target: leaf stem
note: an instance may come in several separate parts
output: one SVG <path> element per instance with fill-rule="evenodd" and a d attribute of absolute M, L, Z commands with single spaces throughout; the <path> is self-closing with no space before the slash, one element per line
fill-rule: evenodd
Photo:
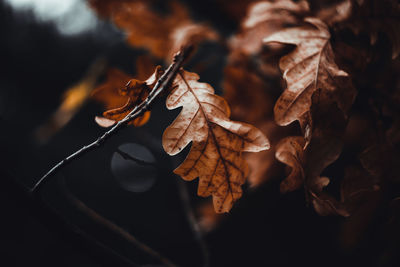
<path fill-rule="evenodd" d="M 158 80 L 146 99 L 132 110 L 125 118 L 119 121 L 108 131 L 88 145 L 86 145 L 80 149 L 59 162 L 37 181 L 31 190 L 31 193 L 38 191 L 47 179 L 49 177 L 55 173 L 75 159 L 80 157 L 90 151 L 99 147 L 109 138 L 117 133 L 121 129 L 125 127 L 131 121 L 140 116 L 149 109 L 156 98 L 169 87 L 184 62 L 189 56 L 193 50 L 193 46 L 185 46 L 175 56 L 173 61 L 163 75 Z"/>

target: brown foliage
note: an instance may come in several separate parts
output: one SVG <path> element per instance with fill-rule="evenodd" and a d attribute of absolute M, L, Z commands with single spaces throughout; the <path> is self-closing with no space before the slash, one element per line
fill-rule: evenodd
<path fill-rule="evenodd" d="M 305 158 L 303 149 L 305 142 L 303 137 L 296 136 L 296 137 L 293 136 L 282 139 L 277 146 L 275 155 L 278 160 L 287 165 L 291 167 L 290 175 L 281 183 L 281 192 L 293 191 L 300 188 L 304 181 L 305 175 L 303 167 Z"/>
<path fill-rule="evenodd" d="M 232 117 L 238 120 L 250 122 L 267 134 L 271 144 L 271 149 L 257 153 L 251 153 L 244 155 L 249 164 L 250 170 L 248 181 L 253 188 L 269 180 L 273 177 L 279 175 L 281 168 L 275 158 L 275 147 L 277 143 L 284 136 L 288 134 L 288 128 L 280 127 L 274 122 L 272 111 L 274 103 L 280 93 L 279 78 L 279 70 L 277 60 L 280 49 L 278 46 L 276 50 L 261 51 L 254 57 L 250 57 L 243 50 L 241 46 L 236 46 L 231 43 L 228 62 L 224 69 L 224 80 L 223 82 L 224 94 L 227 100 L 232 106 Z M 262 36 L 257 36 L 260 45 L 262 42 Z M 240 38 L 240 34 L 234 38 Z"/>
<path fill-rule="evenodd" d="M 262 39 L 266 36 L 283 29 L 288 25 L 295 25 L 299 23 L 301 17 L 309 11 L 308 3 L 305 1 L 300 1 L 296 3 L 290 0 L 282 0 L 280 1 L 260 1 L 249 5 L 247 14 L 243 21 L 242 21 L 240 33 L 231 40 L 231 44 L 235 50 L 240 50 L 247 54 L 259 53 L 262 47 Z"/>
<path fill-rule="evenodd" d="M 105 107 L 109 109 L 103 113 L 103 117 L 96 117 L 96 122 L 103 127 L 110 127 L 116 122 L 121 120 L 135 107 L 147 98 L 149 93 L 161 75 L 162 73 L 161 67 L 157 67 L 155 71 L 147 80 L 143 81 L 132 79 L 127 75 L 121 71 L 116 69 L 110 69 L 107 74 L 107 82 L 98 87 L 94 92 L 93 96 L 95 99 L 104 103 Z M 135 126 L 140 126 L 146 123 L 150 117 L 150 111 L 146 111 L 143 115 L 128 123 Z"/>
<path fill-rule="evenodd" d="M 294 49 L 281 59 L 279 64 L 287 87 L 274 106 L 275 120 L 279 125 L 290 125 L 295 119 L 299 121 L 303 135 L 284 138 L 285 134 L 280 132 L 278 138 L 272 140 L 272 150 L 251 155 L 251 164 L 258 177 L 254 181 L 265 181 L 268 174 L 259 171 L 273 165 L 274 160 L 266 154 L 273 151 L 277 159 L 290 167 L 290 173 L 281 185 L 281 192 L 293 191 L 304 185 L 307 197 L 320 215 L 337 214 L 347 216 L 360 206 L 360 201 L 349 200 L 345 195 L 353 195 L 343 189 L 341 200 L 337 200 L 325 190 L 331 179 L 321 176 L 327 166 L 338 160 L 343 147 L 342 139 L 345 133 L 349 111 L 355 98 L 356 93 L 348 73 L 344 71 L 336 64 L 329 25 L 339 29 L 348 24 L 354 3 L 347 1 L 336 1 L 332 4 L 313 4 L 312 12 L 303 2 L 281 1 L 262 1 L 249 6 L 248 13 L 242 24 L 240 34 L 234 37 L 231 46 L 230 62 L 225 71 L 225 87 L 228 100 L 234 104 L 233 115 L 243 120 L 251 121 L 258 125 L 274 125 L 270 117 L 270 99 L 276 99 L 276 90 L 273 90 L 275 74 L 269 66 L 273 66 L 273 57 L 266 58 L 265 54 L 279 54 L 281 49 L 276 43 L 296 45 Z M 346 60 L 351 63 L 352 67 L 357 66 L 364 70 L 368 57 L 359 55 L 365 51 L 356 50 L 343 42 L 334 42 L 336 52 L 340 52 L 340 63 Z M 257 62 L 246 60 L 249 53 L 256 54 L 258 58 L 264 58 L 264 65 Z M 370 191 L 378 190 L 377 179 L 372 179 Z M 363 187 L 360 179 L 353 178 L 355 186 Z M 342 188 L 347 188 L 350 178 L 343 180 Z M 253 90 L 245 90 L 241 83 L 249 86 Z M 248 111 L 249 106 L 263 107 Z M 262 95 L 266 100 L 260 105 Z M 268 133 L 274 132 L 270 126 Z M 269 46 L 263 47 L 262 43 Z"/>
<path fill-rule="evenodd" d="M 168 97 L 166 103 L 168 109 L 173 109 L 182 106 L 182 110 L 176 119 L 165 131 L 163 135 L 163 147 L 168 154 L 173 155 L 178 153 L 192 141 L 192 147 L 186 159 L 174 172 L 189 181 L 199 177 L 198 195 L 206 197 L 212 194 L 216 213 L 228 212 L 235 201 L 241 197 L 242 193 L 241 185 L 245 182 L 248 170 L 247 164 L 242 157 L 242 152 L 256 152 L 270 148 L 268 141 L 260 131 L 251 125 L 229 120 L 230 110 L 225 100 L 214 94 L 214 89 L 208 84 L 198 82 L 199 76 L 194 73 L 182 71 L 175 80 L 172 91 Z"/>
<path fill-rule="evenodd" d="M 162 145 L 166 153 L 172 156 L 191 146 L 184 160 L 173 172 L 188 182 L 197 179 L 197 195 L 210 198 L 191 201 L 184 196 L 186 213 L 198 240 L 202 241 L 200 230 L 209 233 L 219 224 L 226 230 L 222 236 L 231 231 L 230 220 L 235 220 L 238 213 L 257 212 L 268 212 L 255 205 L 268 198 L 261 185 L 268 182 L 279 187 L 283 197 L 272 196 L 277 204 L 275 210 L 281 207 L 280 199 L 300 198 L 303 205 L 312 207 L 314 216 L 341 215 L 334 223 L 339 225 L 337 235 L 345 248 L 356 247 L 371 226 L 387 226 L 387 240 L 399 239 L 400 205 L 400 39 L 400 4 L 394 0 L 269 0 L 259 1 L 217 0 L 209 24 L 195 22 L 189 10 L 180 0 L 168 0 L 157 6 L 162 0 L 88 0 L 95 11 L 102 17 L 109 20 L 124 33 L 128 44 L 134 48 L 144 49 L 148 55 L 162 63 L 171 64 L 164 76 L 160 66 L 154 70 L 154 63 L 148 56 L 138 57 L 135 77 L 113 67 L 108 70 L 105 82 L 92 91 L 101 69 L 89 74 L 78 84 L 68 90 L 60 107 L 49 125 L 51 129 L 65 125 L 91 94 L 92 98 L 103 104 L 106 111 L 94 120 L 101 126 L 112 128 L 88 147 L 95 148 L 129 121 L 129 125 L 142 126 L 149 120 L 153 101 L 167 91 L 166 107 L 171 110 L 180 108 L 180 113 L 162 135 Z M 190 55 L 196 45 L 211 40 L 212 44 L 204 45 L 188 64 L 196 72 L 188 72 L 181 68 L 189 57 L 173 58 L 174 52 L 187 50 Z M 224 98 L 215 94 L 213 86 L 199 81 L 205 70 L 210 71 L 217 82 L 221 78 Z M 248 196 L 232 216 L 225 215 L 241 197 L 247 182 L 250 188 Z M 197 226 L 189 205 L 193 205 L 200 222 Z M 55 170 L 78 155 L 80 151 L 61 162 Z M 217 69 L 221 62 L 225 62 L 222 78 Z M 208 7 L 199 2 L 198 6 L 208 11 Z M 196 16 L 203 16 L 197 10 L 193 10 Z M 221 26 L 215 23 L 227 19 Z M 144 130 L 156 130 L 153 125 Z M 193 0 L 189 6 L 198 5 Z M 47 135 L 41 131 L 42 140 Z M 289 194 L 300 189 L 299 194 Z M 204 266 L 209 261 L 205 255 Z M 381 234 L 374 229 L 373 235 Z"/>
<path fill-rule="evenodd" d="M 320 5 L 318 12 L 316 12 L 316 17 L 323 21 L 328 25 L 330 26 L 334 26 L 339 23 L 341 23 L 347 20 L 348 20 L 351 15 L 352 9 L 352 4 L 353 4 L 351 0 L 345 0 L 341 1 L 334 1 L 333 4 L 329 4 L 330 2 L 325 3 L 325 6 L 323 1 L 322 0 L 319 4 L 323 5 L 321 7 Z"/>
<path fill-rule="evenodd" d="M 388 62 L 376 47 L 390 42 L 393 60 L 399 53 L 399 5 L 393 0 L 375 1 L 338 0 L 334 1 L 273 1 L 220 1 L 217 6 L 232 18 L 241 19 L 238 32 L 226 41 L 229 54 L 225 68 L 223 86 L 226 99 L 232 104 L 232 119 L 249 122 L 268 134 L 271 141 L 271 150 L 241 155 L 243 151 L 258 151 L 266 148 L 268 143 L 260 131 L 246 124 L 231 121 L 229 108 L 225 100 L 215 95 L 211 86 L 198 82 L 197 74 L 182 71 L 175 80 L 172 92 L 167 99 L 167 107 L 171 109 L 183 106 L 182 112 L 164 134 L 163 144 L 167 153 L 175 155 L 192 141 L 192 147 L 186 160 L 174 171 L 188 181 L 199 178 L 198 194 L 202 196 L 212 195 L 216 212 L 226 212 L 241 195 L 247 172 L 246 158 L 251 168 L 249 181 L 252 186 L 257 186 L 273 177 L 282 177 L 283 163 L 287 166 L 288 175 L 281 183 L 281 192 L 289 192 L 304 187 L 307 199 L 321 215 L 338 214 L 346 217 L 357 211 L 371 194 L 381 189 L 382 181 L 397 182 L 398 178 L 387 170 L 397 170 L 398 156 L 394 156 L 400 143 L 398 111 L 399 95 L 397 76 L 399 66 L 392 62 L 378 76 L 370 71 L 370 65 L 382 66 Z M 127 40 L 133 47 L 145 47 L 156 57 L 168 60 L 181 45 L 209 40 L 221 40 L 221 36 L 208 26 L 193 22 L 187 9 L 177 1 L 167 1 L 167 11 L 162 13 L 151 8 L 158 1 L 92 0 L 91 4 L 101 16 L 108 18 L 127 33 Z M 108 82 L 94 96 L 114 110 L 104 113 L 105 118 L 117 120 L 122 117 L 147 95 L 152 84 L 136 80 L 124 90 L 120 90 L 131 77 L 115 70 L 110 72 Z M 335 162 L 349 145 L 358 149 L 360 157 L 341 167 L 346 174 L 341 178 L 341 197 L 337 200 L 330 191 L 329 184 L 337 178 L 325 173 L 328 166 Z M 357 110 L 357 116 L 350 112 L 357 93 L 355 83 L 362 101 L 368 102 L 369 108 Z M 255 135 L 246 143 L 243 139 L 244 133 Z M 103 119 L 102 125 L 111 122 Z M 292 123 L 299 120 L 299 125 Z"/>
<path fill-rule="evenodd" d="M 218 36 L 216 32 L 206 25 L 194 23 L 191 19 L 187 9 L 177 1 L 169 1 L 169 10 L 168 14 L 162 14 L 153 10 L 151 1 L 129 1 L 125 0 L 121 1 L 99 1 L 93 0 L 90 5 L 101 15 L 105 17 L 109 17 L 117 26 L 125 31 L 127 35 L 127 40 L 129 44 L 135 47 L 142 47 L 148 49 L 155 57 L 171 60 L 174 53 L 180 49 L 180 47 L 189 44 L 196 44 L 204 40 L 217 40 Z"/>
<path fill-rule="evenodd" d="M 296 120 L 301 120 L 305 113 L 310 110 L 312 96 L 315 91 L 320 88 L 333 96 L 344 112 L 347 112 L 355 96 L 354 89 L 350 86 L 341 80 L 346 79 L 349 75 L 338 68 L 334 61 L 334 57 L 330 42 L 330 35 L 327 27 L 321 20 L 314 18 L 306 18 L 305 20 L 309 25 L 285 29 L 263 39 L 265 43 L 276 42 L 287 44 L 292 44 L 297 46 L 292 52 L 285 56 L 280 61 L 280 67 L 284 74 L 283 76 L 287 84 L 287 88 L 278 100 L 274 109 L 275 115 L 275 119 L 279 125 L 286 125 Z"/>

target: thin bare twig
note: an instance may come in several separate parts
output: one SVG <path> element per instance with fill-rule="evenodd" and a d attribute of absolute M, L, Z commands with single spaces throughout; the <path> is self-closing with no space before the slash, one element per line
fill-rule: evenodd
<path fill-rule="evenodd" d="M 193 46 L 185 46 L 175 56 L 173 62 L 159 79 L 146 99 L 132 110 L 125 118 L 119 121 L 108 131 L 92 143 L 83 147 L 77 151 L 62 160 L 58 163 L 43 176 L 38 180 L 31 190 L 32 193 L 36 192 L 41 186 L 46 179 L 58 171 L 73 160 L 80 157 L 90 151 L 99 147 L 109 138 L 127 125 L 132 120 L 144 114 L 149 109 L 156 98 L 165 90 L 169 87 L 182 65 L 193 50 Z"/>

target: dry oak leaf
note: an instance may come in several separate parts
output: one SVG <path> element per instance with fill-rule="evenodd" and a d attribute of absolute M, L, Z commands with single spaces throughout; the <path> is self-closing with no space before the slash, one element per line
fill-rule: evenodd
<path fill-rule="evenodd" d="M 216 41 L 219 35 L 213 30 L 209 26 L 193 22 L 187 9 L 179 1 L 168 1 L 167 5 L 169 13 L 165 14 L 156 11 L 152 8 L 155 1 L 129 1 L 125 0 L 117 1 L 101 1 L 91 0 L 91 5 L 101 16 L 110 17 L 117 26 L 125 31 L 128 43 L 135 47 L 142 47 L 148 49 L 154 56 L 168 60 L 172 58 L 175 52 L 185 45 L 199 43 L 206 40 Z"/>
<path fill-rule="evenodd" d="M 320 177 L 314 181 L 316 181 L 315 187 L 320 187 L 318 188 L 314 188 L 314 192 L 311 192 L 312 202 L 317 213 L 323 216 L 330 215 L 340 215 L 346 217 L 356 213 L 361 208 L 366 205 L 370 206 L 374 200 L 370 198 L 378 193 L 379 189 L 378 180 L 373 177 L 360 167 L 351 166 L 346 168 L 344 178 L 341 183 L 340 200 L 338 200 L 328 193 L 322 190 L 329 184 L 329 178 L 325 177 Z"/>
<path fill-rule="evenodd" d="M 158 66 L 154 72 L 146 81 L 142 81 L 134 79 L 130 79 L 126 84 L 126 79 L 130 76 L 128 76 L 119 70 L 113 69 L 108 73 L 108 81 L 96 89 L 94 96 L 98 94 L 97 98 L 104 101 L 107 106 L 113 105 L 119 103 L 119 107 L 114 108 L 104 112 L 103 117 L 97 116 L 95 119 L 98 124 L 103 127 L 110 127 L 127 116 L 131 110 L 146 99 L 149 93 L 156 83 L 159 78 L 162 74 L 161 66 Z M 144 125 L 150 118 L 150 111 L 146 111 L 143 115 L 129 122 L 128 125 L 140 126 Z M 104 98 L 104 96 L 108 96 L 110 98 Z"/>
<path fill-rule="evenodd" d="M 283 72 L 283 77 L 287 83 L 287 88 L 277 101 L 274 110 L 276 122 L 280 125 L 287 125 L 296 120 L 301 120 L 302 115 L 310 110 L 312 94 L 319 88 L 330 93 L 338 103 L 339 107 L 345 112 L 349 109 L 355 95 L 354 90 L 348 83 L 348 74 L 342 70 L 340 70 L 334 61 L 334 56 L 330 42 L 330 34 L 327 26 L 320 20 L 316 18 L 307 18 L 303 20 L 309 24 L 297 27 L 286 28 L 263 39 L 264 43 L 271 43 L 275 42 L 296 45 L 297 47 L 287 55 L 281 58 L 280 63 L 280 67 Z"/>
<path fill-rule="evenodd" d="M 305 179 L 305 173 L 303 167 L 305 164 L 305 155 L 303 148 L 305 144 L 304 138 L 300 136 L 291 136 L 283 139 L 277 144 L 275 156 L 279 161 L 291 167 L 290 173 L 285 180 L 281 181 L 280 190 L 283 194 L 284 193 L 296 190 L 300 188 L 303 184 Z"/>
<path fill-rule="evenodd" d="M 217 213 L 228 212 L 231 208 L 234 202 L 240 198 L 242 194 L 241 186 L 245 181 L 248 171 L 248 166 L 242 156 L 242 152 L 258 152 L 269 148 L 269 141 L 260 130 L 248 124 L 229 120 L 230 110 L 228 105 L 223 98 L 214 94 L 214 90 L 209 84 L 198 82 L 199 78 L 197 74 L 184 71 L 180 71 L 173 84 L 173 89 L 166 101 L 167 109 L 182 107 L 182 111 L 171 125 L 165 131 L 162 138 L 164 150 L 170 155 L 174 155 L 178 153 L 192 141 L 192 147 L 184 162 L 173 171 L 184 179 L 189 181 L 199 177 L 198 195 L 205 197 L 212 195 L 215 209 Z"/>
<path fill-rule="evenodd" d="M 329 177 L 321 177 L 319 176 L 313 179 L 314 183 L 312 187 L 314 187 L 308 193 L 315 211 L 321 216 L 338 215 L 345 217 L 351 216 L 345 208 L 343 204 L 330 194 L 325 191 L 324 192 L 324 188 L 329 185 L 330 181 Z"/>
<path fill-rule="evenodd" d="M 257 75 L 254 70 L 251 69 L 247 66 L 250 64 L 247 60 L 243 60 L 243 55 L 240 55 L 240 61 L 228 63 L 224 69 L 224 79 L 223 84 L 224 92 L 224 96 L 228 102 L 232 105 L 232 115 L 235 119 L 244 120 L 253 124 L 261 121 L 265 121 L 265 118 L 271 115 L 274 103 L 269 88 L 273 87 Z"/>
<path fill-rule="evenodd" d="M 342 1 L 330 3 L 328 2 L 320 8 L 321 9 L 317 12 L 316 16 L 327 24 L 327 25 L 332 26 L 336 24 L 337 23 L 341 23 L 349 19 L 352 13 L 352 0 L 344 0 Z M 323 4 L 322 0 L 320 4 Z"/>
<path fill-rule="evenodd" d="M 268 0 L 270 1 L 261 1 L 253 3 L 249 6 L 248 11 L 246 16 L 241 24 L 241 32 L 230 41 L 231 47 L 236 50 L 237 48 L 246 54 L 252 54 L 260 52 L 262 45 L 262 39 L 267 36 L 283 28 L 287 25 L 295 25 L 302 21 L 299 19 L 309 11 L 309 7 L 307 2 L 303 0 L 302 1 L 294 2 L 290 0 L 284 0 L 274 1 Z"/>
<path fill-rule="evenodd" d="M 124 105 L 127 100 L 127 96 L 122 96 L 119 92 L 120 88 L 124 88 L 127 83 L 132 77 L 124 72 L 118 69 L 114 68 L 107 69 L 106 77 L 106 81 L 94 89 L 91 97 L 98 102 L 102 103 L 106 109 L 113 109 Z"/>
<path fill-rule="evenodd" d="M 94 8 L 96 10 L 103 16 L 111 18 L 115 25 L 124 30 L 126 33 L 128 43 L 135 47 L 143 47 L 148 49 L 151 53 L 160 58 L 165 57 L 169 51 L 169 37 L 170 31 L 180 24 L 181 21 L 189 20 L 189 16 L 187 10 L 177 2 L 172 2 L 170 9 L 170 14 L 164 16 L 152 10 L 151 6 L 151 2 L 141 1 L 114 1 L 106 6 L 100 1 L 91 1 Z"/>

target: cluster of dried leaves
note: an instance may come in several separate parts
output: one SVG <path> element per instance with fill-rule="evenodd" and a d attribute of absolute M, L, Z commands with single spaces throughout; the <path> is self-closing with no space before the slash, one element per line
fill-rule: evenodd
<path fill-rule="evenodd" d="M 282 0 L 278 1 L 259 1 L 249 6 L 247 15 L 242 22 L 240 32 L 231 39 L 231 53 L 225 79 L 228 101 L 236 104 L 237 112 L 233 115 L 254 123 L 259 127 L 270 124 L 267 133 L 273 133 L 270 151 L 249 156 L 258 166 L 263 162 L 268 162 L 264 172 L 256 171 L 249 180 L 255 186 L 275 176 L 277 172 L 273 157 L 287 166 L 287 175 L 281 184 L 281 192 L 289 192 L 304 187 L 306 198 L 320 215 L 336 214 L 348 216 L 376 197 L 385 185 L 386 175 L 392 174 L 399 159 L 394 143 L 387 139 L 389 132 L 394 132 L 395 121 L 388 129 L 380 129 L 382 140 L 377 144 L 377 127 L 371 126 L 360 129 L 357 123 L 376 123 L 381 125 L 382 113 L 387 107 L 379 103 L 379 107 L 370 106 L 376 94 L 386 93 L 386 101 L 393 98 L 398 83 L 393 80 L 387 83 L 388 74 L 396 70 L 400 31 L 393 28 L 400 25 L 398 4 L 394 1 L 331 1 L 327 2 Z M 248 98 L 249 102 L 239 103 L 246 91 L 237 87 L 237 76 L 234 71 L 243 73 L 250 72 L 242 79 L 250 81 L 251 87 L 257 86 L 261 91 Z M 332 173 L 339 177 L 326 177 L 326 168 L 340 158 L 343 148 L 356 155 L 344 155 L 346 162 L 340 162 Z M 249 114 L 244 110 L 253 105 L 267 108 L 263 114 L 258 110 L 259 117 L 253 117 L 256 113 Z M 330 192 L 329 185 L 332 178 L 336 179 L 335 184 L 341 183 L 340 192 Z M 275 102 L 273 110 L 267 100 L 268 105 L 258 105 L 260 95 Z M 276 87 L 280 88 L 277 78 L 281 73 L 283 82 L 283 93 L 277 92 Z M 379 166 L 377 159 L 385 157 L 384 163 L 392 166 Z M 377 64 L 381 64 L 379 83 L 376 77 Z M 379 175 L 371 170 L 372 166 L 381 170 Z M 396 117 L 393 110 L 390 121 Z M 276 62 L 281 72 L 277 73 Z M 341 198 L 333 197 L 339 193 Z M 390 14 L 384 12 L 390 8 Z M 286 132 L 279 126 L 285 126 Z M 383 148 L 392 150 L 383 152 Z M 380 83 L 385 82 L 385 89 Z M 294 124 L 295 128 L 286 127 Z M 363 108 L 369 109 L 367 114 Z M 378 113 L 371 118 L 372 113 Z"/>
<path fill-rule="evenodd" d="M 198 195 L 203 196 L 213 195 L 214 207 L 217 212 L 227 212 L 241 195 L 248 168 L 243 156 L 250 164 L 249 181 L 251 186 L 257 186 L 274 178 L 285 177 L 281 183 L 281 191 L 285 193 L 304 188 L 306 199 L 320 215 L 336 214 L 344 216 L 356 214 L 349 219 L 348 224 L 356 223 L 371 215 L 379 203 L 395 199 L 399 192 L 393 192 L 382 199 L 382 192 L 388 192 L 393 184 L 398 185 L 400 137 L 400 81 L 398 77 L 400 45 L 400 6 L 395 0 L 275 1 L 216 1 L 231 17 L 241 21 L 237 33 L 225 39 L 208 25 L 194 22 L 185 7 L 177 1 L 168 1 L 167 12 L 156 11 L 152 3 L 158 1 L 104 1 L 90 0 L 91 5 L 101 16 L 109 18 L 127 34 L 127 40 L 132 46 L 146 48 L 152 56 L 169 62 L 173 53 L 183 45 L 211 41 L 225 43 L 229 53 L 224 71 L 223 87 L 226 98 L 232 107 L 232 119 L 248 122 L 256 126 L 229 120 L 231 112 L 225 100 L 214 94 L 214 90 L 210 85 L 198 82 L 199 75 L 182 70 L 178 73 L 166 101 L 168 109 L 183 108 L 178 117 L 164 132 L 163 147 L 168 154 L 175 155 L 192 141 L 192 146 L 187 158 L 174 172 L 186 180 L 199 179 Z M 135 80 L 118 70 L 109 70 L 106 83 L 95 90 L 94 97 L 103 102 L 108 110 L 97 121 L 102 125 L 107 126 L 124 117 L 131 109 L 145 98 L 162 70 L 158 68 L 146 82 Z M 138 76 L 143 80 L 150 74 L 148 64 L 137 62 Z M 133 125 L 140 126 L 148 120 L 150 112 L 134 121 Z M 256 151 L 261 153 L 241 154 Z"/>

